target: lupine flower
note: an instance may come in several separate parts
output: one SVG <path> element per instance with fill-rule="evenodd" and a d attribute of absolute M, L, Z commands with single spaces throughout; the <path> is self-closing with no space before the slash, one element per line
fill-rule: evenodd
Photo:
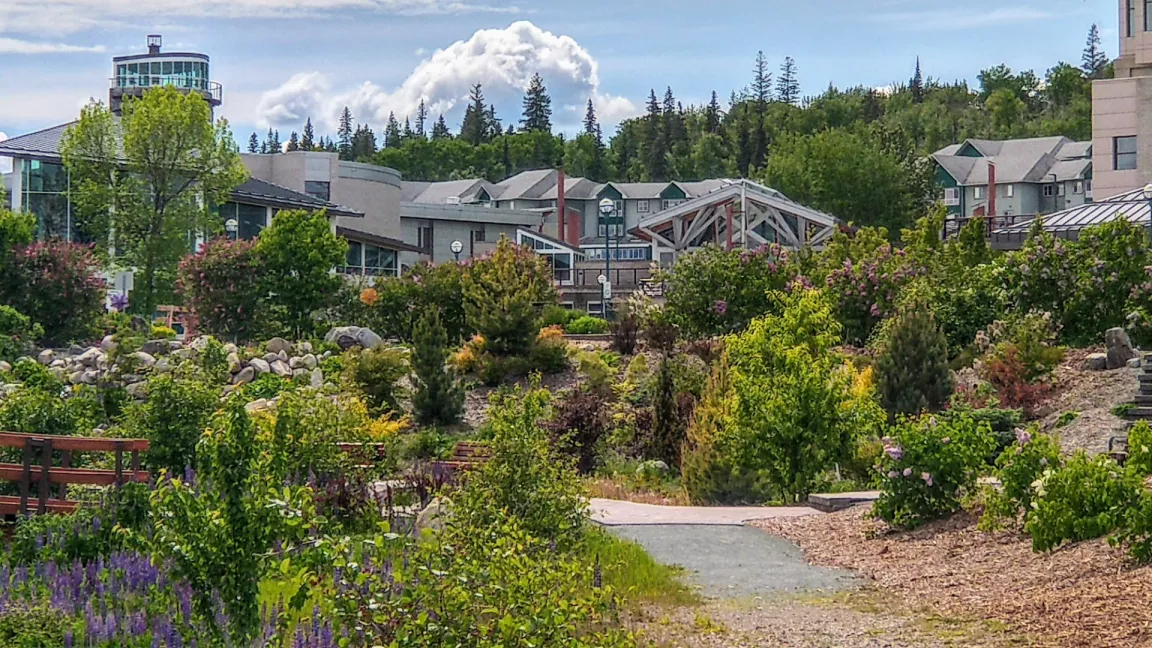
<path fill-rule="evenodd" d="M 885 453 L 894 460 L 898 460 L 903 456 L 903 451 L 901 447 L 897 446 L 887 446 L 883 449 Z"/>
<path fill-rule="evenodd" d="M 121 312 L 125 311 L 128 307 L 129 303 L 127 295 L 122 293 L 118 293 L 113 295 L 110 302 L 111 308 L 116 311 Z"/>

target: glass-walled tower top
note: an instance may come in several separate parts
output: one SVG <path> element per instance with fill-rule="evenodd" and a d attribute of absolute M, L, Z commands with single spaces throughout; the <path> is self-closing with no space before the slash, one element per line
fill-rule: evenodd
<path fill-rule="evenodd" d="M 147 40 L 148 54 L 113 57 L 113 73 L 109 95 L 109 106 L 114 113 L 119 114 L 124 97 L 140 97 L 147 89 L 158 86 L 171 86 L 200 94 L 214 108 L 222 104 L 222 88 L 220 84 L 209 80 L 209 58 L 206 54 L 181 52 L 161 53 L 162 40 L 160 35 L 148 35 Z"/>

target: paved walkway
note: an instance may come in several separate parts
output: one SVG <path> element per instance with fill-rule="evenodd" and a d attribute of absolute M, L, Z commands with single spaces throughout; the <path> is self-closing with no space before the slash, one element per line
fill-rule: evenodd
<path fill-rule="evenodd" d="M 663 506 L 596 498 L 591 500 L 591 519 L 606 526 L 633 525 L 673 525 L 740 526 L 749 520 L 816 515 L 821 513 L 809 507 L 703 507 Z"/>

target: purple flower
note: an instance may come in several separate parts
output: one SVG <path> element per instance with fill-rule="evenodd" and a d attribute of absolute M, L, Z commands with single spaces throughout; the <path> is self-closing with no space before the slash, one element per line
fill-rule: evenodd
<path fill-rule="evenodd" d="M 904 469 L 902 474 L 906 477 L 911 476 L 912 472 L 912 468 L 908 467 Z"/>
<path fill-rule="evenodd" d="M 903 453 L 902 448 L 898 446 L 887 446 L 883 449 L 885 453 L 894 460 L 898 460 L 902 457 Z"/>
<path fill-rule="evenodd" d="M 880 317 L 881 312 L 877 304 L 873 303 L 870 308 L 870 312 L 873 317 Z"/>
<path fill-rule="evenodd" d="M 1029 431 L 1021 429 L 1016 429 L 1016 436 L 1017 440 L 1020 445 L 1024 445 L 1028 444 L 1031 440 L 1031 435 Z"/>
<path fill-rule="evenodd" d="M 930 487 L 933 486 L 933 478 L 931 474 L 927 472 L 923 472 L 921 475 L 921 479 Z"/>
<path fill-rule="evenodd" d="M 111 297 L 110 303 L 113 310 L 121 312 L 125 311 L 128 307 L 129 303 L 127 294 L 117 293 Z"/>
<path fill-rule="evenodd" d="M 713 306 L 713 311 L 718 315 L 724 315 L 726 312 L 728 307 L 728 303 L 724 300 L 716 300 Z"/>

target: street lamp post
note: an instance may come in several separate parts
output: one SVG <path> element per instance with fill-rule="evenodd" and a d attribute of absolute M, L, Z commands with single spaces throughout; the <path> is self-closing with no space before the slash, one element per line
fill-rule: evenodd
<path fill-rule="evenodd" d="M 1152 245 L 1152 183 L 1148 183 L 1142 190 L 1143 196 L 1148 203 L 1150 211 L 1149 220 L 1149 227 L 1150 225 L 1149 235 L 1150 245 Z"/>
<path fill-rule="evenodd" d="M 459 258 L 461 253 L 463 249 L 463 243 L 459 240 L 454 240 L 450 245 L 450 251 L 454 254 L 456 263 L 459 263 Z"/>
<path fill-rule="evenodd" d="M 604 240 L 605 244 L 605 280 L 602 287 L 603 313 L 605 319 L 610 319 L 612 287 L 610 268 L 610 258 L 611 254 L 610 245 L 610 233 L 611 229 L 610 218 L 615 210 L 615 204 L 611 199 L 605 198 L 599 202 L 599 210 L 602 216 L 604 222 L 605 230 Z"/>
<path fill-rule="evenodd" d="M 236 240 L 238 231 L 238 221 L 235 219 L 227 219 L 225 223 L 225 229 L 228 235 L 228 238 L 232 240 Z"/>

